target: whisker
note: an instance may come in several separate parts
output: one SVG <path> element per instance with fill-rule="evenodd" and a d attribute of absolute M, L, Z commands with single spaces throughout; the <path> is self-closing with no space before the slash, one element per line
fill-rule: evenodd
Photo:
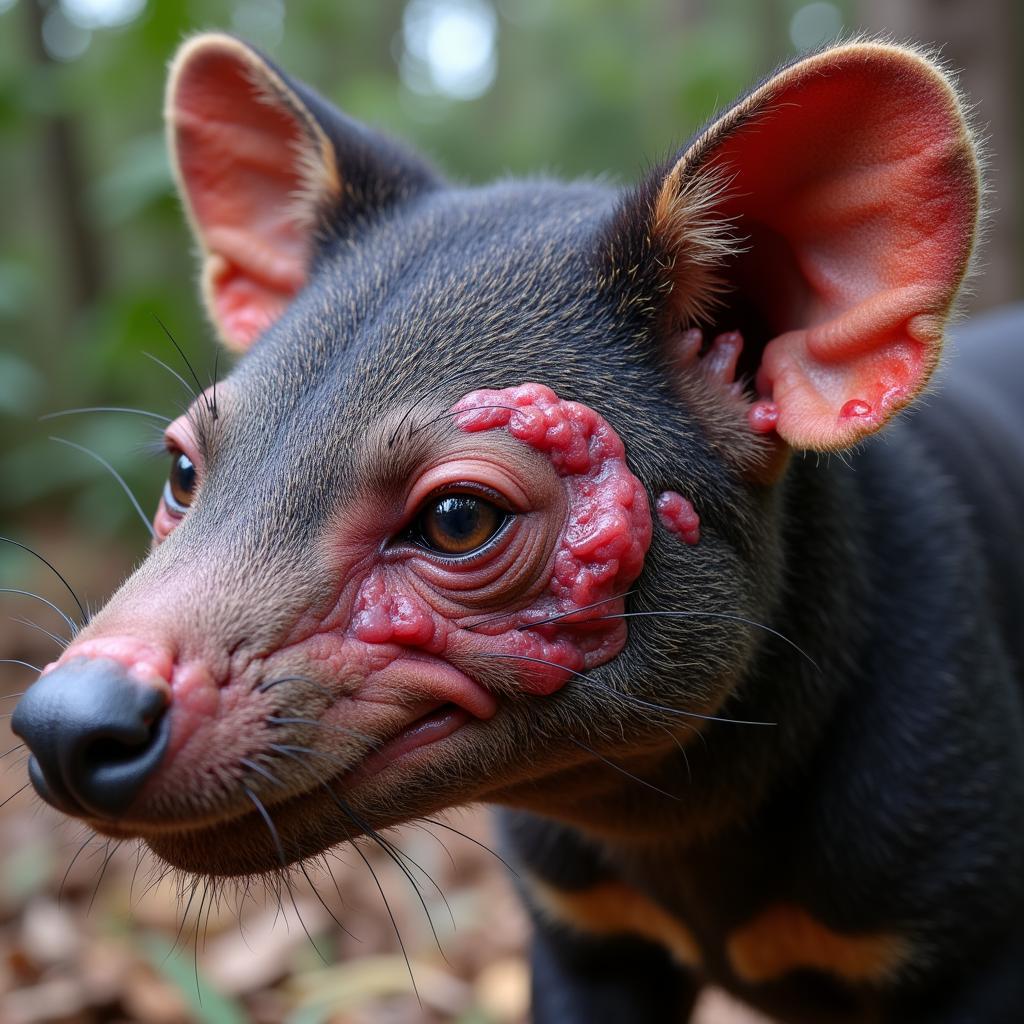
<path fill-rule="evenodd" d="M 120 839 L 107 853 L 99 871 L 97 879 L 90 899 L 87 907 L 86 916 L 90 914 L 107 869 L 113 857 L 124 841 Z M 107 847 L 111 846 L 108 840 Z"/>
<path fill-rule="evenodd" d="M 0 664 L 11 664 L 31 669 L 37 673 L 41 673 L 42 669 L 35 665 L 19 659 L 0 659 Z"/>
<path fill-rule="evenodd" d="M 413 827 L 431 837 L 440 847 L 444 852 L 448 859 L 452 868 L 457 870 L 457 864 L 454 856 L 449 848 L 436 834 L 431 831 L 420 821 L 411 821 L 407 824 Z"/>
<path fill-rule="evenodd" d="M 2 754 L 0 754 L 0 759 L 5 758 L 9 755 L 21 749 L 25 748 L 25 743 L 20 743 L 10 748 Z"/>
<path fill-rule="evenodd" d="M 146 886 L 140 894 L 139 900 L 140 902 L 154 890 L 158 887 L 172 869 L 169 868 L 165 871 L 159 871 L 152 875 Z"/>
<path fill-rule="evenodd" d="M 191 363 L 188 359 L 185 353 L 170 331 L 158 315 L 154 313 L 154 318 L 167 338 L 171 343 L 181 357 L 196 384 L 196 398 L 203 392 L 203 387 Z"/>
<path fill-rule="evenodd" d="M 27 782 L 18 789 L 16 791 L 0 802 L 0 809 L 31 786 L 31 782 Z"/>
<path fill-rule="evenodd" d="M 173 422 L 171 418 L 151 411 L 128 407 L 99 406 L 95 407 L 81 407 L 63 410 L 39 416 L 39 421 L 47 421 L 63 417 L 80 414 L 99 413 L 118 413 L 133 414 L 148 418 L 167 424 Z"/>
<path fill-rule="evenodd" d="M 356 815 L 354 811 L 346 805 L 345 810 L 350 819 L 366 833 L 389 857 L 408 879 L 423 909 L 436 944 L 442 957 L 448 962 L 435 928 L 430 912 L 417 881 L 403 861 L 407 860 L 417 868 L 437 891 L 447 910 L 455 927 L 454 915 L 447 898 L 433 877 L 407 855 Z M 269 744 L 271 749 L 301 764 L 298 754 L 320 757 L 348 768 L 341 760 L 325 752 L 311 748 L 279 744 Z M 332 799 L 338 802 L 342 799 L 332 793 Z M 317 780 L 323 784 L 323 780 Z"/>
<path fill-rule="evenodd" d="M 681 797 L 677 796 L 638 776 L 612 761 L 586 744 L 572 737 L 567 737 L 569 741 L 595 757 L 609 767 L 626 777 L 650 789 L 659 794 L 680 803 Z"/>
<path fill-rule="evenodd" d="M 303 754 L 310 756 L 319 757 L 341 767 L 344 771 L 348 771 L 353 765 L 325 751 L 320 751 L 313 748 L 302 746 L 270 743 L 267 748 L 303 763 L 296 755 Z"/>
<path fill-rule="evenodd" d="M 335 696 L 326 686 L 319 682 L 303 676 L 289 676 L 281 678 L 263 682 L 256 687 L 254 691 L 262 694 L 279 685 L 294 682 L 300 682 L 305 683 L 318 689 L 325 695 L 333 701 Z"/>
<path fill-rule="evenodd" d="M 279 833 L 264 805 L 250 788 L 243 785 L 242 790 L 254 805 L 257 811 L 265 822 L 273 840 L 282 868 L 287 868 L 287 860 Z"/>
<path fill-rule="evenodd" d="M 86 447 L 66 439 L 57 437 L 51 435 L 50 440 L 60 443 L 84 453 L 91 457 L 108 470 L 124 491 L 149 534 L 155 541 L 156 532 L 129 486 L 120 474 L 107 460 L 97 453 Z"/>
<path fill-rule="evenodd" d="M 220 349 L 218 346 L 215 350 L 211 385 L 212 393 L 212 400 L 210 406 L 211 415 L 214 422 L 218 421 L 219 415 L 219 411 L 217 401 L 217 390 L 219 363 Z"/>
<path fill-rule="evenodd" d="M 523 624 L 516 627 L 517 631 L 524 631 L 534 627 L 555 622 L 570 616 L 599 607 L 614 601 L 627 598 L 633 594 L 636 590 L 631 590 L 607 598 L 538 620 Z M 473 631 L 479 626 L 510 618 L 510 613 L 501 613 L 496 615 L 489 616 L 468 626 L 464 627 L 467 631 Z"/>
<path fill-rule="evenodd" d="M 482 406 L 476 406 L 471 409 L 457 410 L 450 410 L 437 416 L 416 425 L 415 428 L 411 428 L 408 435 L 410 438 L 414 437 L 417 433 L 435 423 L 440 422 L 453 416 L 468 415 L 479 411 L 499 409 L 507 410 L 513 412 L 522 412 L 523 410 L 518 407 L 514 407 L 505 405 L 486 405 Z"/>
<path fill-rule="evenodd" d="M 142 354 L 172 375 L 186 390 L 193 399 L 198 398 L 198 395 L 190 384 L 176 371 L 166 363 L 148 351 L 144 351 Z"/>
<path fill-rule="evenodd" d="M 338 928 L 347 935 L 358 942 L 362 941 L 347 928 L 341 922 L 321 896 L 303 863 L 299 862 L 298 866 L 305 878 L 313 894 Z"/>
<path fill-rule="evenodd" d="M 254 805 L 269 830 L 277 851 L 282 868 L 281 879 L 285 886 L 297 918 L 311 945 L 324 964 L 328 966 L 328 961 L 316 943 L 304 922 L 287 875 L 287 860 L 279 833 L 268 810 L 252 790 L 243 785 L 242 789 Z"/>
<path fill-rule="evenodd" d="M 748 625 L 764 631 L 783 641 L 809 662 L 817 671 L 821 671 L 820 666 L 803 649 L 787 636 L 761 622 L 733 613 L 705 611 L 673 611 L 641 610 L 597 617 L 587 621 L 604 621 L 623 618 L 654 617 L 683 618 L 704 617 L 732 621 Z"/>
<path fill-rule="evenodd" d="M 239 758 L 239 763 L 262 776 L 275 785 L 283 785 L 283 783 L 267 769 L 253 760 L 246 758 Z"/>
<path fill-rule="evenodd" d="M 449 378 L 444 378 L 425 392 L 405 411 L 388 440 L 387 446 L 390 450 L 397 439 L 402 427 L 418 407 L 438 394 L 448 386 L 450 382 Z"/>
<path fill-rule="evenodd" d="M 199 886 L 199 881 L 197 877 L 193 882 L 188 899 L 184 908 L 181 921 L 177 930 L 173 943 L 161 962 L 161 964 L 165 963 L 175 952 L 183 934 L 187 920 L 187 916 Z"/>
<path fill-rule="evenodd" d="M 369 871 L 377 889 L 381 896 L 387 913 L 401 950 L 415 995 L 422 1007 L 422 1003 L 412 968 L 411 962 L 395 918 L 379 878 L 366 856 L 359 847 L 357 842 L 349 837 L 349 844 L 355 851 Z M 319 784 L 343 814 L 351 820 L 351 816 L 337 795 L 324 780 L 318 780 Z M 301 760 L 283 750 L 286 756 L 290 756 L 301 765 Z"/>
<path fill-rule="evenodd" d="M 282 865 L 281 879 L 284 884 L 298 921 L 310 944 L 325 966 L 329 966 L 329 962 L 324 954 L 317 945 L 304 920 L 298 906 L 286 869 L 286 865 Z M 265 821 L 273 828 L 269 813 L 264 807 Z M 250 791 L 250 796 L 257 801 L 258 808 L 262 806 Z"/>
<path fill-rule="evenodd" d="M 435 825 L 453 833 L 470 842 L 493 856 L 509 871 L 518 878 L 519 874 L 514 867 L 507 862 L 499 853 L 485 843 L 445 822 L 435 819 L 422 818 L 421 820 L 429 824 Z"/>
<path fill-rule="evenodd" d="M 330 879 L 334 887 L 340 903 L 344 905 L 345 901 L 340 889 L 339 885 L 328 860 L 326 853 L 321 856 L 324 868 L 327 872 Z M 363 941 L 358 939 L 356 941 Z"/>
<path fill-rule="evenodd" d="M 296 717 L 284 717 L 268 715 L 265 720 L 274 725 L 298 724 L 312 726 L 352 737 L 369 742 L 375 742 L 372 737 L 358 730 L 330 723 L 325 723 L 315 719 Z"/>
<path fill-rule="evenodd" d="M 84 841 L 79 847 L 69 863 L 62 878 L 58 891 L 57 903 L 59 908 L 63 898 L 64 890 L 72 869 L 79 857 L 89 844 L 96 838 L 94 834 L 89 834 Z"/>
<path fill-rule="evenodd" d="M 59 636 L 51 632 L 40 625 L 30 620 L 21 617 L 11 616 L 9 620 L 18 624 L 26 626 L 39 632 L 55 642 L 61 650 L 65 649 L 70 645 L 70 640 Z"/>
<path fill-rule="evenodd" d="M 23 543 L 4 536 L 0 536 L 0 542 L 8 543 L 20 548 L 35 557 L 50 569 L 56 576 L 68 591 L 74 600 L 81 614 L 83 623 L 87 622 L 89 617 L 82 603 L 74 590 L 63 575 L 43 556 Z"/>
<path fill-rule="evenodd" d="M 585 674 L 547 660 L 523 655 L 492 653 L 481 653 L 474 656 L 484 658 L 513 659 L 552 667 L 563 671 L 618 699 L 663 713 L 701 720 L 740 725 L 777 726 L 776 722 L 734 719 L 671 708 L 650 702 L 607 686 Z"/>
<path fill-rule="evenodd" d="M 677 735 L 670 730 L 667 726 L 662 726 L 661 729 L 674 743 L 683 759 L 687 774 L 688 783 L 692 786 L 693 782 L 692 770 L 687 751 Z M 679 723 L 685 728 L 701 739 L 706 748 L 706 739 L 701 732 L 692 726 L 686 723 Z"/>
<path fill-rule="evenodd" d="M 384 903 L 386 911 L 400 947 L 414 993 L 421 1007 L 422 1003 L 409 956 L 403 939 L 380 880 L 365 854 L 359 847 L 356 840 L 349 840 L 349 844 L 355 851 L 367 868 Z M 347 813 L 336 795 L 324 781 L 321 785 L 343 813 Z"/>
<path fill-rule="evenodd" d="M 209 890 L 210 882 L 208 880 L 204 882 L 203 891 L 197 912 L 195 931 L 193 946 L 193 971 L 198 1001 L 201 1006 L 202 1000 L 202 991 L 200 983 L 198 964 L 198 957 L 200 934 L 202 923 L 202 914 L 204 903 L 206 902 Z"/>
<path fill-rule="evenodd" d="M 129 905 L 131 908 L 133 901 L 134 888 L 137 881 L 137 877 L 142 863 L 143 853 L 141 842 L 137 840 L 136 851 L 136 863 L 130 880 L 129 893 Z"/>
<path fill-rule="evenodd" d="M 42 603 L 55 612 L 69 627 L 71 631 L 72 637 L 77 634 L 79 627 L 73 620 L 56 605 L 43 597 L 35 593 L 19 589 L 11 588 L 0 588 L 0 593 L 12 594 L 29 597 Z"/>
<path fill-rule="evenodd" d="M 455 921 L 451 908 L 445 895 L 436 882 L 426 871 L 403 851 L 364 821 L 349 807 L 348 814 L 351 820 L 385 851 L 406 877 L 412 886 L 423 909 L 436 944 L 443 958 L 448 962 L 435 929 L 431 914 L 422 893 L 421 888 L 404 862 L 407 861 L 416 867 L 431 884 L 438 893 L 445 905 L 454 927 Z"/>

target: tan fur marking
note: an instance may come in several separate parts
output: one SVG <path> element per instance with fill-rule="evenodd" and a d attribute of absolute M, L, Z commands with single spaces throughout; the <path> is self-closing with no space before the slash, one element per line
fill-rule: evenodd
<path fill-rule="evenodd" d="M 695 938 L 683 924 L 637 890 L 620 882 L 603 882 L 584 890 L 573 891 L 560 889 L 535 878 L 530 878 L 530 888 L 537 905 L 550 919 L 584 933 L 603 936 L 620 935 L 635 935 L 665 947 L 679 963 L 694 968 L 701 966 L 701 957 Z"/>
<path fill-rule="evenodd" d="M 662 238 L 667 250 L 675 254 L 674 278 L 686 286 L 673 289 L 672 300 L 679 323 L 689 326 L 706 321 L 720 303 L 728 285 L 722 276 L 722 268 L 730 257 L 742 251 L 741 241 L 732 234 L 732 219 L 722 216 L 718 209 L 728 191 L 730 178 L 718 167 L 683 176 L 686 169 L 681 159 L 666 177 L 655 202 L 652 228 L 654 235 Z"/>
<path fill-rule="evenodd" d="M 830 973 L 850 982 L 875 983 L 883 981 L 898 973 L 909 958 L 909 943 L 902 937 L 889 933 L 852 935 L 835 932 L 812 917 L 803 909 L 793 905 L 777 904 L 769 907 L 730 936 L 727 945 L 728 957 L 737 976 L 747 982 L 756 984 L 775 980 L 793 971 L 804 969 L 816 969 Z"/>

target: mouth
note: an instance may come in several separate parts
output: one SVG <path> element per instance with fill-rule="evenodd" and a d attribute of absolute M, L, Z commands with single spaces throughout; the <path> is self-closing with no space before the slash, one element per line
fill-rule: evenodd
<path fill-rule="evenodd" d="M 233 876 L 261 874 L 282 869 L 282 851 L 290 864 L 343 841 L 356 838 L 371 828 L 386 827 L 398 822 L 365 822 L 366 811 L 354 812 L 350 803 L 358 803 L 355 791 L 418 751 L 443 742 L 477 718 L 464 708 L 449 702 L 434 703 L 425 710 L 415 709 L 418 714 L 382 744 L 349 767 L 314 781 L 305 789 L 276 803 L 266 802 L 266 793 L 259 794 L 259 805 L 229 817 L 200 824 L 189 823 L 137 826 L 99 821 L 89 822 L 98 832 L 118 838 L 141 837 L 157 855 L 176 868 L 207 876 Z M 338 832 L 316 823 L 344 818 Z"/>
<path fill-rule="evenodd" d="M 343 781 L 350 784 L 357 784 L 375 775 L 405 755 L 417 749 L 439 741 L 451 735 L 474 717 L 465 709 L 447 701 L 433 708 L 413 721 L 349 771 L 338 777 L 338 781 Z"/>

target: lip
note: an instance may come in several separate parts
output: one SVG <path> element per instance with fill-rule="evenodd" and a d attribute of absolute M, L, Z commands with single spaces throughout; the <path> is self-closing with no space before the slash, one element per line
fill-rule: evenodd
<path fill-rule="evenodd" d="M 419 705 L 407 722 L 396 730 L 379 748 L 375 749 L 346 769 L 314 781 L 308 788 L 290 794 L 277 803 L 266 802 L 266 807 L 272 811 L 313 801 L 319 798 L 325 785 L 329 787 L 342 784 L 351 788 L 371 779 L 412 753 L 446 739 L 477 718 L 465 709 L 451 702 L 436 702 L 427 706 Z M 261 815 L 250 807 L 236 815 L 194 823 L 183 821 L 166 821 L 160 824 L 145 821 L 86 819 L 96 831 L 120 838 L 137 836 L 146 839 L 164 838 L 175 835 L 190 836 L 212 835 L 224 828 L 262 827 Z"/>
<path fill-rule="evenodd" d="M 485 720 L 494 716 L 498 706 L 497 698 L 469 676 L 450 665 L 430 656 L 422 656 L 412 652 L 403 652 L 402 656 L 391 661 L 384 667 L 371 674 L 353 696 L 353 700 L 386 703 L 392 703 L 396 692 L 414 693 L 423 696 L 424 700 L 436 702 L 435 706 L 448 703 L 463 709 L 472 717 Z"/>
<path fill-rule="evenodd" d="M 380 748 L 370 754 L 338 779 L 356 784 L 375 775 L 408 753 L 447 738 L 474 718 L 466 709 L 449 702 L 445 702 L 436 706 L 403 728 Z"/>
<path fill-rule="evenodd" d="M 303 789 L 281 794 L 276 801 L 274 790 L 253 779 L 247 779 L 262 805 L 262 811 L 243 799 L 245 778 L 238 779 L 236 800 L 222 812 L 199 816 L 165 817 L 160 820 L 86 820 L 98 832 L 116 838 L 142 838 L 161 859 L 180 869 L 206 875 L 240 875 L 279 870 L 278 848 L 266 845 L 266 813 L 270 813 L 288 835 L 289 860 L 302 859 L 320 851 L 305 846 L 311 835 L 309 823 L 323 815 L 328 793 L 338 789 L 337 795 L 347 797 L 424 749 L 446 742 L 464 727 L 491 718 L 498 710 L 498 699 L 461 671 L 427 656 L 403 652 L 403 656 L 369 675 L 351 699 L 356 703 L 385 704 L 392 709 L 391 725 L 381 744 L 342 769 L 298 781 Z M 394 716 L 395 701 L 402 695 L 418 695 L 421 699 L 407 704 L 401 717 Z M 316 756 L 308 766 L 324 768 L 326 764 Z M 351 838 L 343 832 L 334 842 Z M 374 816 L 374 827 L 385 827 Z"/>

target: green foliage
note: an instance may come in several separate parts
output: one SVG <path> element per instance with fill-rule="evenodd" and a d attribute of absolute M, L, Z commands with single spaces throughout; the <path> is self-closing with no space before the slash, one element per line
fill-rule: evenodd
<path fill-rule="evenodd" d="M 250 1018 L 241 1004 L 217 991 L 205 978 L 198 969 L 192 953 L 172 946 L 165 938 L 154 933 L 144 933 L 137 937 L 153 968 L 178 991 L 190 1013 L 190 1017 L 201 1024 L 244 1024 Z"/>
<path fill-rule="evenodd" d="M 383 0 L 372 4 L 314 0 L 288 5 L 270 0 L 151 0 L 128 25 L 92 30 L 84 53 L 72 60 L 47 59 L 39 44 L 39 20 L 63 17 L 58 0 L 18 0 L 0 4 L 0 374 L 0 532 L 24 530 L 40 518 L 55 519 L 86 535 L 144 537 L 116 484 L 92 460 L 45 440 L 56 433 L 98 450 L 124 473 L 147 508 L 155 503 L 166 467 L 162 460 L 146 460 L 137 448 L 152 437 L 146 419 L 112 415 L 37 423 L 38 415 L 72 406 L 133 405 L 176 416 L 184 397 L 176 381 L 143 355 L 147 351 L 183 370 L 155 318 L 165 321 L 205 377 L 214 365 L 214 342 L 196 301 L 191 244 L 178 209 L 164 151 L 160 114 L 166 62 L 183 36 L 204 27 L 224 27 L 246 35 L 349 112 L 419 145 L 456 179 L 478 181 L 508 173 L 606 174 L 626 182 L 680 143 L 715 107 L 785 55 L 785 27 L 797 1 L 686 3 L 667 0 L 476 0 L 494 13 L 496 76 L 490 88 L 471 101 L 416 93 L 402 82 L 404 0 Z M 70 129 L 83 173 L 75 191 L 86 234 L 85 254 L 69 245 L 62 171 L 47 140 L 59 123 Z M 85 263 L 96 274 L 98 289 L 83 300 L 74 287 Z"/>

